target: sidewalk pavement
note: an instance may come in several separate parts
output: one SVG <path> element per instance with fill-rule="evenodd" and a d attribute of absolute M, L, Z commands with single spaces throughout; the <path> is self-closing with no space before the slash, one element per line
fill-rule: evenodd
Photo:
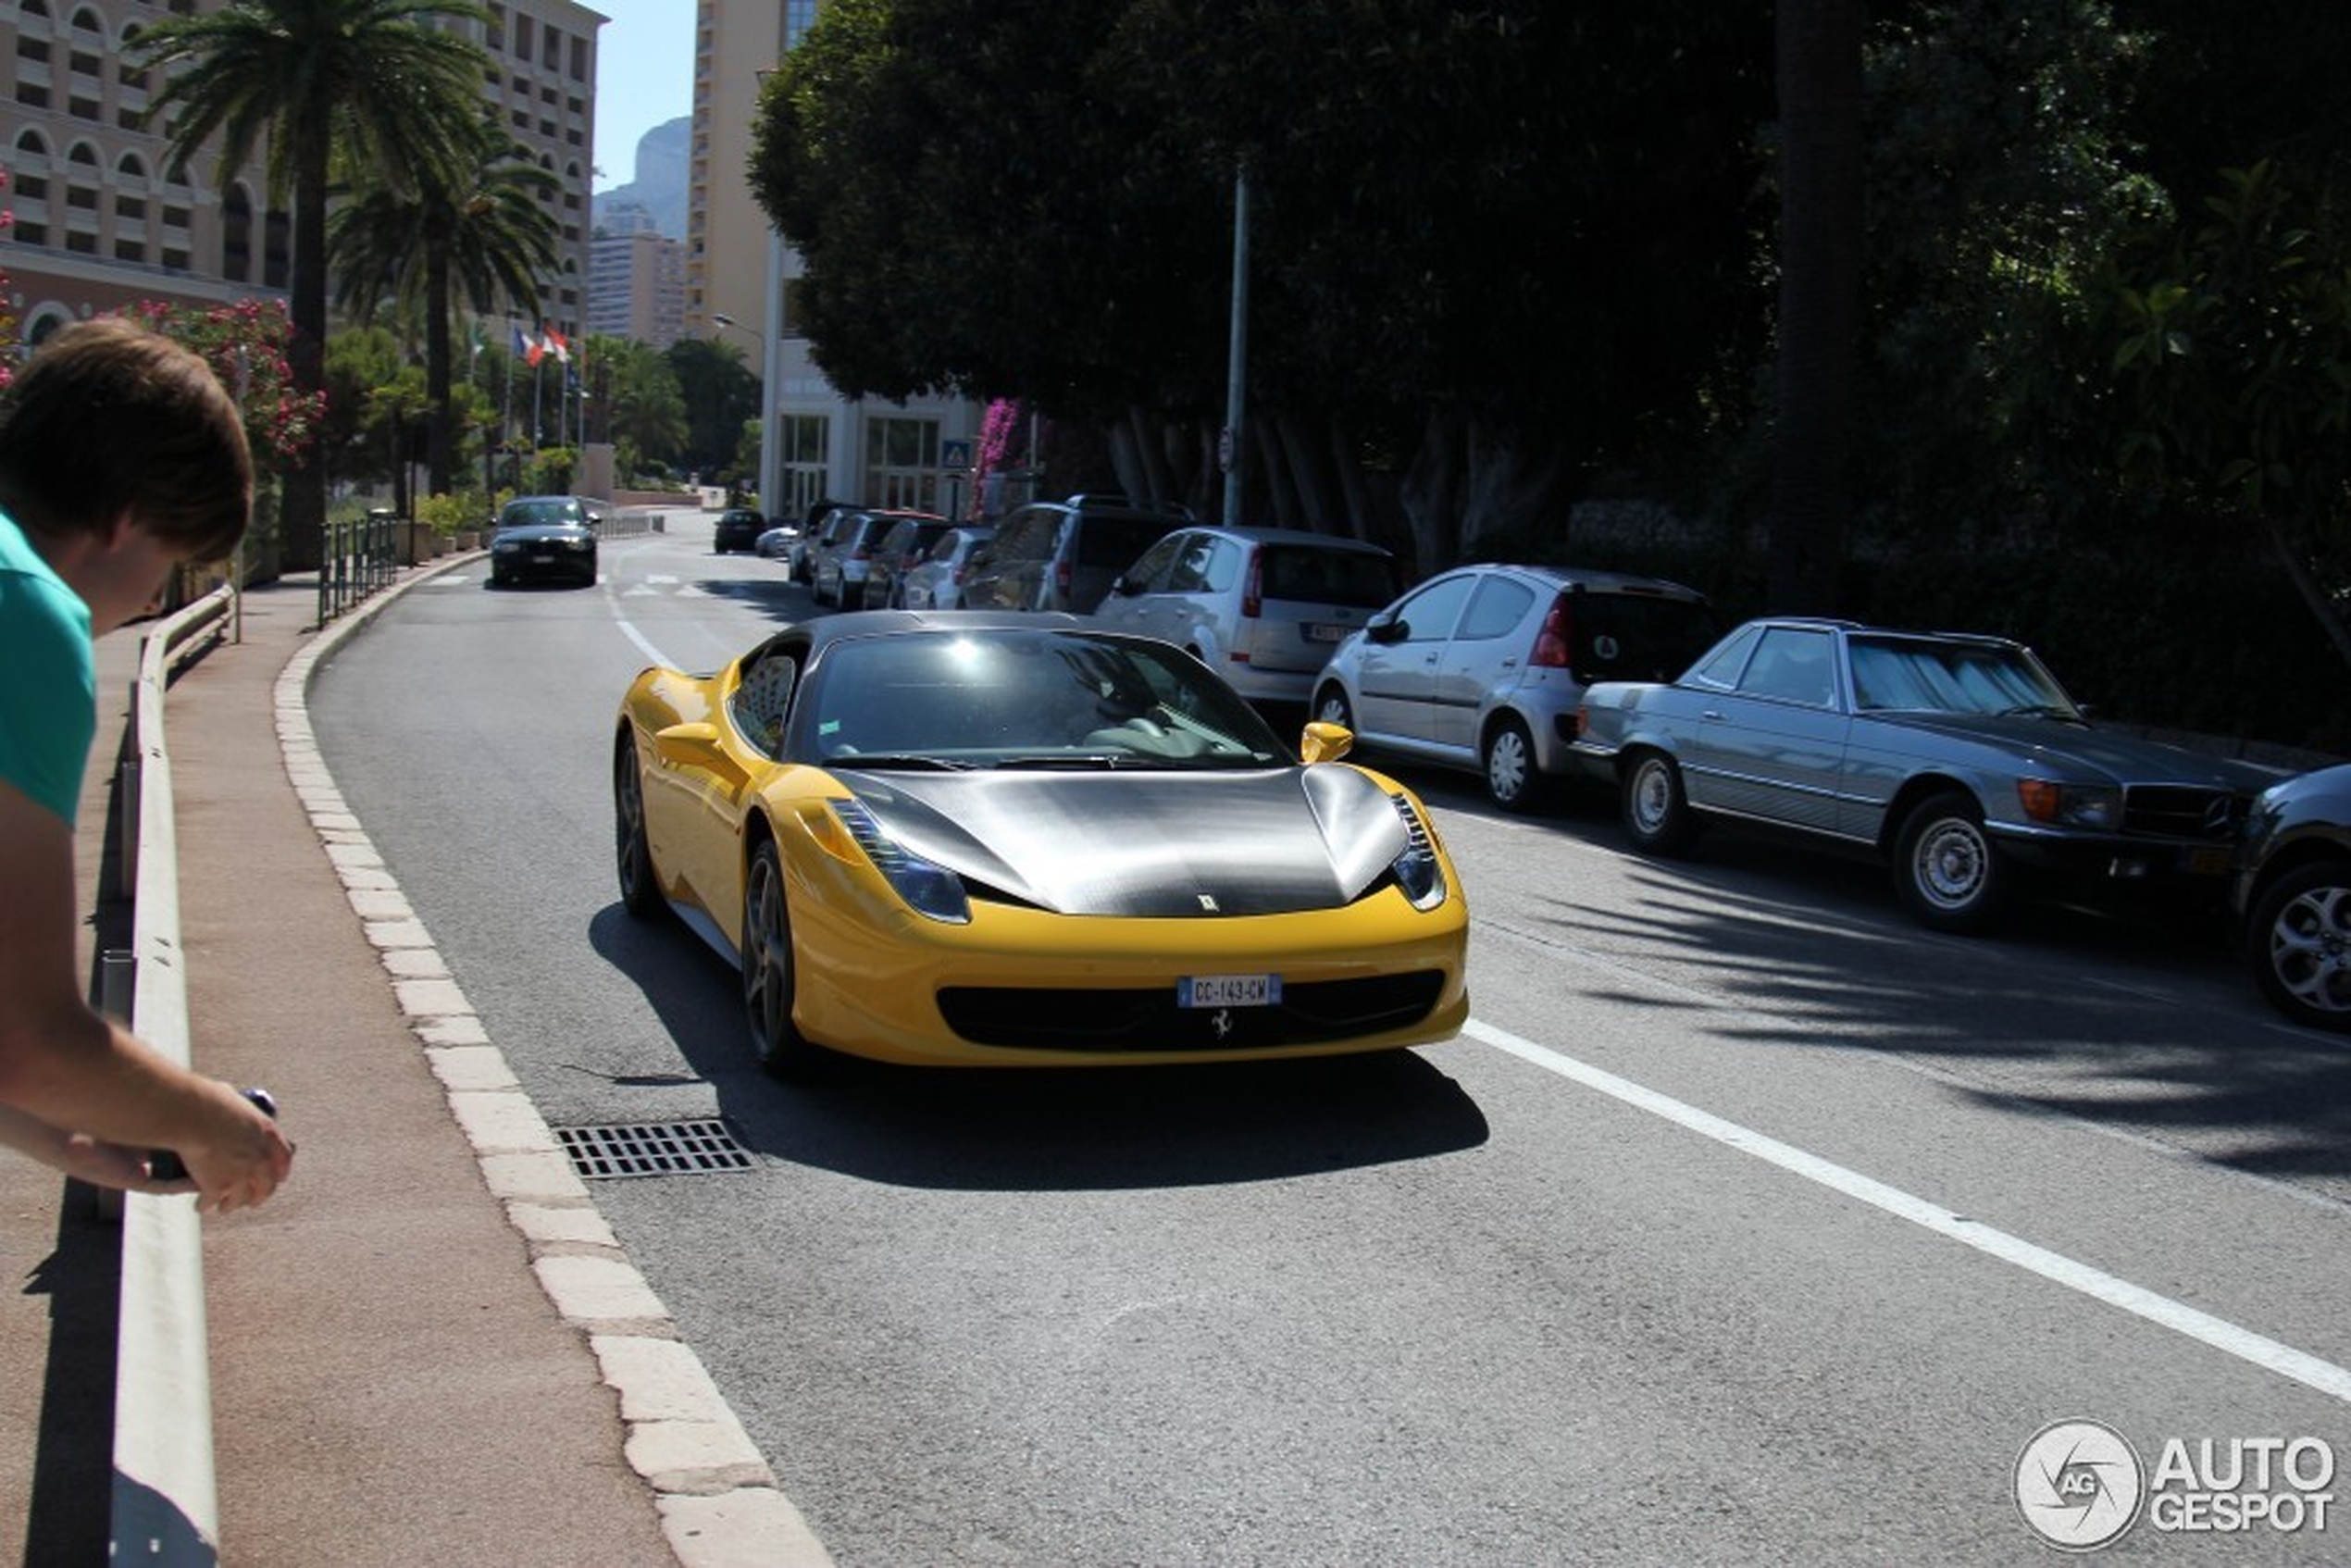
<path fill-rule="evenodd" d="M 391 591 L 320 629 L 315 577 L 295 576 L 244 595 L 241 641 L 217 647 L 171 686 L 168 706 L 193 1057 L 197 1070 L 272 1091 L 299 1150 L 290 1183 L 262 1209 L 203 1221 L 221 1560 L 233 1564 L 641 1568 L 825 1562 L 824 1555 L 616 1244 L 472 1017 L 412 921 L 395 920 L 400 898 L 317 763 L 300 694 L 309 666 L 395 593 L 454 562 L 405 571 Z M 117 1262 L 108 1228 L 42 1166 L 0 1154 L 0 1251 L 19 1285 L 0 1308 L 0 1562 L 93 1565 L 105 1562 Z M 143 628 L 133 625 L 99 643 L 100 727 L 78 834 L 85 908 L 108 852 L 108 786 Z M 85 949 L 129 945 L 102 907 L 84 932 Z M 417 982 L 441 997 L 419 1008 Z"/>

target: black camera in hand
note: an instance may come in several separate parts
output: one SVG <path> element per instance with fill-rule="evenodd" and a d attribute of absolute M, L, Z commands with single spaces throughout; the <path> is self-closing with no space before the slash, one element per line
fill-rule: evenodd
<path fill-rule="evenodd" d="M 185 1179 L 189 1174 L 183 1161 L 176 1151 L 169 1150 L 158 1150 L 150 1154 L 149 1166 L 151 1178 L 159 1181 L 172 1181 Z M 273 1098 L 264 1089 L 247 1088 L 240 1091 L 245 1099 L 273 1120 L 278 1116 L 278 1107 Z"/>

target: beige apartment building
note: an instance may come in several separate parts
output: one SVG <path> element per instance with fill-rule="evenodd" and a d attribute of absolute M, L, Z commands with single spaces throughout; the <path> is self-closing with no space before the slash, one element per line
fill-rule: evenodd
<path fill-rule="evenodd" d="M 0 255 L 20 342 L 35 342 L 59 324 L 152 299 L 199 306 L 254 296 L 283 298 L 291 266 L 291 226 L 286 214 L 270 209 L 258 156 L 224 191 L 215 165 L 198 164 L 184 182 L 168 177 L 163 135 L 138 123 L 150 100 L 150 83 L 125 46 L 163 17 L 210 12 L 218 0 L 6 0 L 0 4 L 0 66 L 8 75 L 0 101 L 0 156 L 10 176 L 4 204 L 14 213 Z M 585 306 L 597 31 L 606 18 L 570 0 L 504 0 L 489 5 L 490 19 L 445 22 L 483 44 L 491 57 L 482 91 L 516 137 L 559 183 L 548 200 L 561 234 L 558 275 L 547 280 L 541 315 L 568 334 L 577 330 Z"/>
<path fill-rule="evenodd" d="M 967 399 L 919 399 L 902 404 L 842 398 L 817 370 L 788 309 L 800 259 L 769 225 L 744 176 L 752 151 L 752 130 L 762 81 L 815 20 L 826 0 L 698 0 L 684 330 L 701 336 L 729 333 L 740 340 L 764 385 L 760 504 L 773 516 L 804 515 L 819 499 L 972 515 L 966 480 L 982 410 Z"/>
<path fill-rule="evenodd" d="M 666 348 L 682 335 L 685 292 L 685 247 L 683 242 L 660 234 L 642 207 L 624 205 L 599 218 L 590 244 L 591 265 L 584 324 L 587 333 L 629 339 L 661 350 Z"/>

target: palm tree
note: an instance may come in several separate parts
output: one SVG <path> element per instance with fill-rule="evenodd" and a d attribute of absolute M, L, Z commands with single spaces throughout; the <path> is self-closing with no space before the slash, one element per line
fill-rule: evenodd
<path fill-rule="evenodd" d="M 219 136 L 219 182 L 236 179 L 266 138 L 270 199 L 292 204 L 293 251 L 290 282 L 291 364 L 298 389 L 322 391 L 328 294 L 326 231 L 331 174 L 336 168 L 373 169 L 389 181 L 406 184 L 457 165 L 462 136 L 474 120 L 489 56 L 467 37 L 426 25 L 428 19 L 487 19 L 487 13 L 466 0 L 232 0 L 211 15 L 167 17 L 143 31 L 131 45 L 147 68 L 164 68 L 166 79 L 146 117 L 168 114 L 167 154 L 173 174 L 181 179 L 199 152 Z M 310 564 L 322 554 L 326 468 L 314 448 L 294 457 L 285 477 L 284 526 L 289 562 Z"/>
<path fill-rule="evenodd" d="M 330 218 L 330 255 L 339 278 L 337 302 L 365 321 L 384 294 L 419 309 L 424 329 L 428 393 L 428 475 L 430 493 L 446 493 L 452 485 L 452 305 L 459 288 L 477 317 L 486 315 L 501 296 L 536 317 L 541 279 L 552 273 L 557 263 L 558 225 L 541 199 L 556 183 L 492 118 L 476 119 L 458 180 L 446 181 L 437 170 L 404 191 L 380 180 L 366 180 Z"/>

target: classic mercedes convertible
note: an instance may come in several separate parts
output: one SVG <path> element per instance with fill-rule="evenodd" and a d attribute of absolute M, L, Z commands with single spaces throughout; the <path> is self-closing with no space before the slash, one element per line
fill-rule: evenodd
<path fill-rule="evenodd" d="M 1103 632 L 1062 615 L 879 611 L 827 617 L 782 630 L 713 674 L 646 669 L 622 702 L 613 753 L 618 877 L 625 908 L 642 918 L 676 914 L 739 970 L 753 1048 L 777 1076 L 802 1076 L 837 1052 L 916 1065 L 1064 1065 L 1300 1056 L 1396 1049 L 1449 1038 L 1465 1019 L 1466 909 L 1456 873 L 1420 799 L 1395 780 L 1341 760 L 1350 737 L 1337 726 L 1309 725 L 1298 753 L 1198 660 L 1157 640 Z"/>

